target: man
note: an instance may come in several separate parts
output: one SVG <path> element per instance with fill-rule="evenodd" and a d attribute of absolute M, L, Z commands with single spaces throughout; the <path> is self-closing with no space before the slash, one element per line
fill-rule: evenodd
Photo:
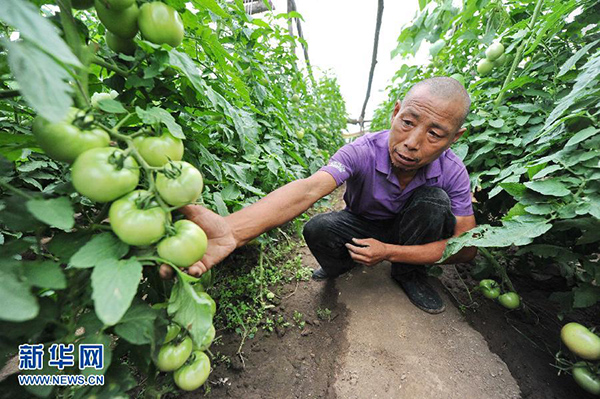
<path fill-rule="evenodd" d="M 289 183 L 249 206 L 224 218 L 200 206 L 187 206 L 181 210 L 187 217 L 200 225 L 209 237 L 208 250 L 203 259 L 188 269 L 189 274 L 199 275 L 218 263 L 234 250 L 262 233 L 293 219 L 344 182 L 348 185 L 345 194 L 346 210 L 314 216 L 304 227 L 304 238 L 321 267 L 312 274 L 315 279 L 334 278 L 351 269 L 357 262 L 371 267 L 386 259 L 392 263 L 392 278 L 400 284 L 413 304 L 430 313 L 441 313 L 445 307 L 439 295 L 427 282 L 425 266 L 441 259 L 448 238 L 459 235 L 475 227 L 468 174 L 463 163 L 449 148 L 466 130 L 462 127 L 470 106 L 470 99 L 464 87 L 453 78 L 437 77 L 421 81 L 411 88 L 404 99 L 395 104 L 391 130 L 366 135 L 342 147 L 324 167 L 308 178 Z M 469 262 L 476 254 L 476 248 L 464 248 L 445 263 Z M 172 271 L 164 265 L 160 273 L 166 277 Z"/>

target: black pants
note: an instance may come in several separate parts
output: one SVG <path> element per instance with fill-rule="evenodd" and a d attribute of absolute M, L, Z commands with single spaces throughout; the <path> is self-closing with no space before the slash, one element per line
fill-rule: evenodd
<path fill-rule="evenodd" d="M 449 196 L 442 189 L 433 187 L 422 186 L 414 192 L 405 206 L 396 218 L 387 220 L 370 220 L 345 210 L 320 214 L 310 219 L 304 227 L 303 234 L 308 247 L 326 273 L 331 277 L 336 277 L 352 268 L 356 264 L 351 258 L 344 243 L 351 243 L 352 238 L 373 238 L 389 244 L 412 245 L 424 244 L 451 237 L 454 231 L 456 220 L 451 211 Z M 399 263 L 392 263 L 392 276 L 398 276 L 408 272 L 427 272 L 424 266 Z"/>

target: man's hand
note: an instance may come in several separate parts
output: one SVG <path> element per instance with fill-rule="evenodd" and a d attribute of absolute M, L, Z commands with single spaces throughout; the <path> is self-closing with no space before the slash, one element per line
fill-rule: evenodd
<path fill-rule="evenodd" d="M 226 219 L 202 206 L 198 205 L 187 205 L 178 210 L 187 217 L 187 218 L 200 226 L 205 232 L 208 238 L 208 245 L 207 250 L 202 259 L 186 269 L 187 273 L 193 276 L 198 277 L 228 256 L 237 246 L 231 228 Z M 159 273 L 162 278 L 167 279 L 173 277 L 173 271 L 170 266 L 163 264 L 160 268 Z"/>
<path fill-rule="evenodd" d="M 386 259 L 386 246 L 382 242 L 372 238 L 361 239 L 353 238 L 352 241 L 360 246 L 353 245 L 347 242 L 345 245 L 348 249 L 351 257 L 356 262 L 369 266 L 373 266 Z"/>

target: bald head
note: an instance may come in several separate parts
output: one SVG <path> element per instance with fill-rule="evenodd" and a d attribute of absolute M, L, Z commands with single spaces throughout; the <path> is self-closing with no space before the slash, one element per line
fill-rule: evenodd
<path fill-rule="evenodd" d="M 458 127 L 462 126 L 469 112 L 471 101 L 469 95 L 463 85 L 454 78 L 446 77 L 435 77 L 423 80 L 413 85 L 404 98 L 405 101 L 415 94 L 424 92 L 430 95 L 445 101 L 456 101 L 460 102 L 461 106 L 460 108 L 462 112 L 457 117 Z"/>

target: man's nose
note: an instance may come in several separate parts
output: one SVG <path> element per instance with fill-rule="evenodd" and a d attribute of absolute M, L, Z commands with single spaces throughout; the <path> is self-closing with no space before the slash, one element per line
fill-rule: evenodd
<path fill-rule="evenodd" d="M 408 151 L 415 151 L 419 149 L 420 145 L 420 139 L 422 135 L 421 129 L 413 129 L 409 134 L 405 141 L 404 140 L 404 145 Z"/>

